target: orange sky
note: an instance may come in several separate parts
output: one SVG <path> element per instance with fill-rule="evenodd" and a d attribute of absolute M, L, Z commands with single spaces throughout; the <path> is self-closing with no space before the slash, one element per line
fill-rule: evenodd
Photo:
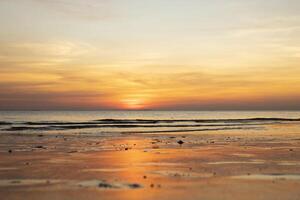
<path fill-rule="evenodd" d="M 192 0 L 187 2 L 178 0 L 167 1 L 109 0 L 75 0 L 71 1 L 67 0 L 5 0 L 0 2 L 0 110 L 17 109 L 128 109 L 215 110 L 300 109 L 300 4 L 298 0 L 279 1 L 275 0 L 264 2 L 257 0 L 200 1 Z"/>

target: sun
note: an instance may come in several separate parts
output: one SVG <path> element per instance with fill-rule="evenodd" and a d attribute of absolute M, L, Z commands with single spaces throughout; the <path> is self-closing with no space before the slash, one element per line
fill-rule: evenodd
<path fill-rule="evenodd" d="M 126 109 L 135 110 L 144 109 L 145 107 L 144 101 L 141 99 L 124 99 L 123 101 L 122 99 L 123 107 Z"/>

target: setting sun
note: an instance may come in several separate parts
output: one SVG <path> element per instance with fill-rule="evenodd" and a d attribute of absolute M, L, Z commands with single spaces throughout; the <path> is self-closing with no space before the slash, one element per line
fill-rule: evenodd
<path fill-rule="evenodd" d="M 145 107 L 144 102 L 140 99 L 126 99 L 122 101 L 124 109 L 130 109 L 135 110 L 144 109 Z"/>

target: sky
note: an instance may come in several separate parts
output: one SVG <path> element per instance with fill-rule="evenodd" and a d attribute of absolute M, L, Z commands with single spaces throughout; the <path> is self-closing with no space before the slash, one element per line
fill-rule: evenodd
<path fill-rule="evenodd" d="M 209 0 L 75 0 L 0 0 L 0 110 L 32 110 L 36 109 L 53 110 L 109 110 L 113 109 L 152 110 L 300 110 L 300 0 Z"/>

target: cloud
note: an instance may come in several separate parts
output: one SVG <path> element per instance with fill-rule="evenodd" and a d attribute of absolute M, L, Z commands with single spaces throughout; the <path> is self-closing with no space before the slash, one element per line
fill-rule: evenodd
<path fill-rule="evenodd" d="M 29 42 L 7 43 L 2 43 L 1 47 L 2 57 L 4 53 L 6 56 L 10 55 L 25 56 L 40 57 L 44 56 L 51 57 L 68 57 L 66 58 L 78 56 L 83 54 L 88 53 L 92 50 L 93 50 L 93 46 L 88 44 L 88 43 L 79 42 L 63 41 L 49 41 L 47 42 Z"/>
<path fill-rule="evenodd" d="M 3 106 L 14 104 L 20 106 L 36 107 L 37 101 L 44 101 L 43 105 L 47 108 L 64 105 L 66 109 L 73 106 L 85 108 L 120 108 L 120 104 L 125 101 L 138 101 L 145 102 L 149 108 L 180 108 L 184 109 L 201 108 L 210 108 L 214 105 L 218 108 L 251 108 L 246 103 L 263 108 L 263 104 L 267 108 L 267 103 L 262 103 L 265 97 L 270 104 L 273 100 L 279 104 L 276 100 L 280 97 L 287 97 L 283 100 L 289 104 L 296 95 L 299 90 L 299 79 L 289 80 L 290 77 L 280 78 L 280 74 L 287 73 L 282 69 L 276 71 L 272 74 L 268 74 L 264 71 L 259 71 L 233 72 L 215 74 L 200 72 L 169 72 L 153 73 L 149 74 L 141 72 L 123 71 L 118 70 L 117 72 L 101 69 L 94 67 L 86 67 L 82 68 L 66 69 L 59 71 L 41 73 L 32 71 L 28 74 L 17 73 L 7 74 L 2 73 L 2 77 L 8 77 L 0 82 L 0 89 L 2 92 L 0 96 L 0 100 Z M 294 82 L 292 87 L 290 82 Z M 69 102 L 70 106 L 66 103 Z"/>
<path fill-rule="evenodd" d="M 89 55 L 93 55 L 97 50 L 91 45 L 87 43 L 82 42 L 60 41 L 48 41 L 44 42 L 26 42 L 12 43 L 4 42 L 0 43 L 0 65 L 1 67 L 0 72 L 6 69 L 11 70 L 10 64 L 18 68 L 18 66 L 24 67 L 35 68 L 56 67 L 68 63 L 70 63 L 75 60 L 78 60 L 83 57 Z"/>
<path fill-rule="evenodd" d="M 112 0 L 83 0 L 85 1 L 79 0 L 31 0 L 59 13 L 65 15 L 87 20 L 102 20 L 110 18 L 111 16 L 110 2 L 112 2 Z"/>
<path fill-rule="evenodd" d="M 93 108 L 106 109 L 110 108 L 110 104 L 107 103 L 108 94 L 105 93 L 105 91 L 92 91 L 82 91 L 79 87 L 78 89 L 74 88 L 68 90 L 64 89 L 61 91 L 53 88 L 61 87 L 61 83 L 49 82 L 43 82 L 41 83 L 23 83 L 6 84 L 0 83 L 0 110 L 14 109 L 86 109 Z"/>

